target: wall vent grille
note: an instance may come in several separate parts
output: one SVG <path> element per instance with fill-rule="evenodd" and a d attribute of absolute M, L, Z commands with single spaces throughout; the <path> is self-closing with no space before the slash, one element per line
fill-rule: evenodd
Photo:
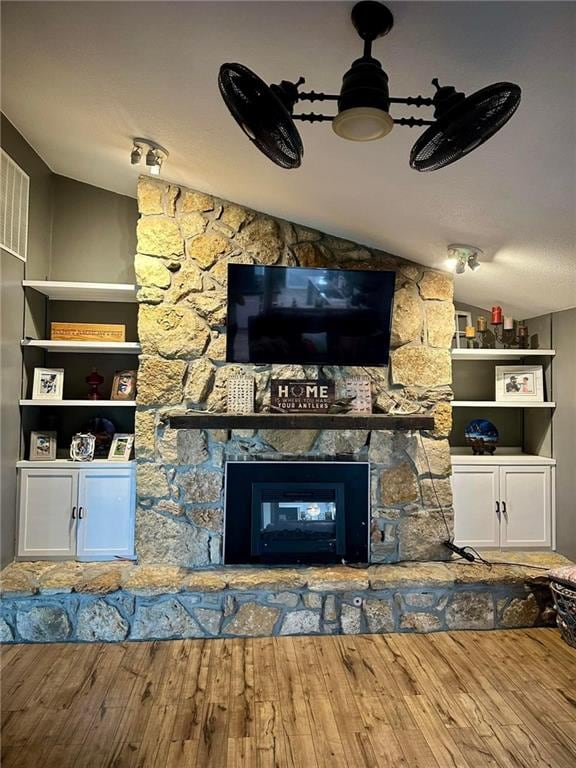
<path fill-rule="evenodd" d="M 22 260 L 26 262 L 27 252 L 28 226 L 29 190 L 29 176 L 1 149 L 0 190 L 0 247 Z"/>

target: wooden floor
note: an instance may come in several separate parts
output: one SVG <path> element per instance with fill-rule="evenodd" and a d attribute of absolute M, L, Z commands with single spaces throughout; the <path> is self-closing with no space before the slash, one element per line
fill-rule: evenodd
<path fill-rule="evenodd" d="M 4 647 L 2 667 L 3 768 L 29 767 L 145 766 L 198 768 L 247 766 L 251 768 L 401 766 L 420 768 L 572 768 L 576 767 L 576 652 L 564 644 L 555 629 L 372 636 L 312 637 L 236 640 L 198 640 L 102 645 L 24 645 Z"/>

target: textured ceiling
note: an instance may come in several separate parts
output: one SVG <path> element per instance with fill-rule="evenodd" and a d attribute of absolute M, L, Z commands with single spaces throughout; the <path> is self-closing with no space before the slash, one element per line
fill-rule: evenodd
<path fill-rule="evenodd" d="M 293 220 L 388 250 L 405 257 L 441 268 L 450 242 L 472 243 L 484 249 L 487 261 L 479 272 L 457 278 L 457 298 L 484 307 L 498 302 L 517 317 L 527 317 L 576 305 L 576 144 L 575 3 L 549 2 L 390 2 L 397 23 L 391 34 L 374 46 L 389 75 L 392 95 L 430 94 L 433 75 L 468 92 L 502 79 L 520 83 L 524 99 L 515 117 L 495 138 L 456 165 L 428 175 L 410 170 L 407 156 L 420 130 L 397 127 L 387 139 L 363 145 L 336 138 L 329 125 L 302 125 L 305 148 L 304 167 L 292 172 L 275 167 L 250 145 L 225 110 L 216 86 L 218 67 L 223 61 L 241 61 L 270 82 L 306 75 L 306 89 L 337 92 L 342 74 L 362 48 L 348 18 L 353 3 L 315 2 L 38 2 L 3 2 L 3 111 L 57 173 L 133 196 L 138 169 L 129 166 L 130 136 L 149 136 L 170 149 L 164 177 Z"/>

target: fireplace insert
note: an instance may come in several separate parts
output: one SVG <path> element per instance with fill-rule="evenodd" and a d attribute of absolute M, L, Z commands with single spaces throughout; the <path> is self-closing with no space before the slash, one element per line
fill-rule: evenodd
<path fill-rule="evenodd" d="M 226 563 L 333 563 L 342 561 L 367 562 L 369 509 L 368 498 L 368 465 L 363 463 L 317 462 L 229 462 L 226 467 L 226 512 L 224 549 Z"/>

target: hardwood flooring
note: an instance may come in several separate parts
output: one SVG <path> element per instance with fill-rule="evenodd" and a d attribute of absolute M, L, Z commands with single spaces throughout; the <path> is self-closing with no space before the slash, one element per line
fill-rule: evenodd
<path fill-rule="evenodd" d="M 2 656 L 2 768 L 149 768 L 367 768 L 574 768 L 576 764 L 576 652 L 562 642 L 556 629 L 369 636 L 295 637 L 254 639 L 194 640 L 103 645 L 85 644 L 4 646 Z"/>

